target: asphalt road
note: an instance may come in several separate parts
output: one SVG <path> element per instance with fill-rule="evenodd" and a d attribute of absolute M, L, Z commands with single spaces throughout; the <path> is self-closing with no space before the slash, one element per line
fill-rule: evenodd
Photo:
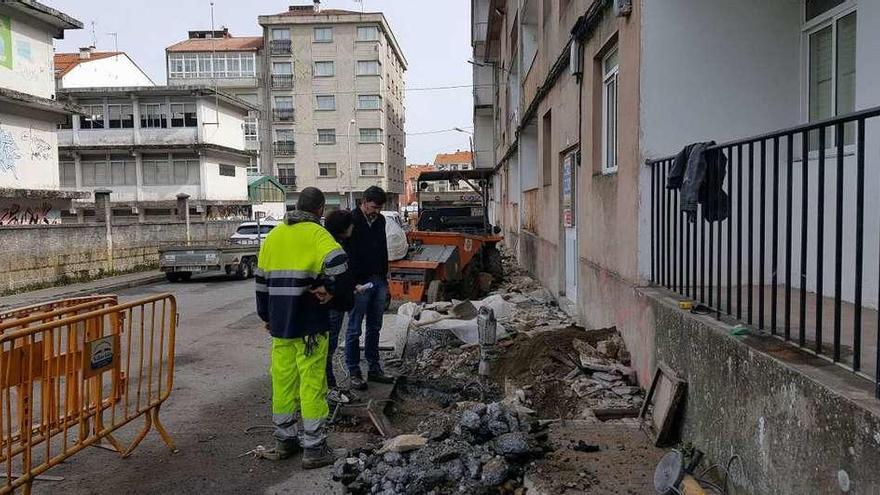
<path fill-rule="evenodd" d="M 120 291 L 121 300 L 127 300 L 163 293 L 171 293 L 177 298 L 180 316 L 176 345 L 175 386 L 160 414 L 179 451 L 172 454 L 154 430 L 128 459 L 121 459 L 116 453 L 98 448 L 91 448 L 77 454 L 63 464 L 50 470 L 48 475 L 65 477 L 61 482 L 36 482 L 33 490 L 38 493 L 95 494 L 100 493 L 291 493 L 309 494 L 342 493 L 340 486 L 330 481 L 330 468 L 310 471 L 301 471 L 299 458 L 277 462 L 238 456 L 258 445 L 273 446 L 270 428 L 247 433 L 246 428 L 271 425 L 268 361 L 269 338 L 255 312 L 253 281 L 236 281 L 221 277 L 202 277 L 183 284 L 156 284 Z M 365 440 L 360 433 L 332 436 L 330 445 L 352 448 Z M 138 421 L 121 429 L 117 436 L 124 442 L 130 441 L 143 424 Z"/>

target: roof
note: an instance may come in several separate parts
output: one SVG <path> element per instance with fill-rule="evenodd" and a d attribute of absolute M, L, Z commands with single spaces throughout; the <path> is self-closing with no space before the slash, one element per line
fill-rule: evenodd
<path fill-rule="evenodd" d="M 65 29 L 79 29 L 83 28 L 83 23 L 59 11 L 34 0 L 0 0 L 0 4 L 35 18 L 52 26 L 60 30 L 53 36 L 62 40 Z"/>
<path fill-rule="evenodd" d="M 264 43 L 262 37 L 227 37 L 223 38 L 204 38 L 188 39 L 177 43 L 166 48 L 166 52 L 181 52 L 234 51 L 256 51 L 262 48 Z"/>
<path fill-rule="evenodd" d="M 341 9 L 322 9 L 316 12 L 316 11 L 308 9 L 304 9 L 300 10 L 289 10 L 275 15 L 284 16 L 305 16 L 336 15 L 364 15 L 369 14 L 357 11 L 353 11 Z"/>
<path fill-rule="evenodd" d="M 80 53 L 57 53 L 54 55 L 55 75 L 56 79 L 62 77 L 71 71 L 81 63 L 113 57 L 121 54 L 126 55 L 122 52 L 92 52 L 89 59 L 81 59 Z"/>
<path fill-rule="evenodd" d="M 430 163 L 425 165 L 410 165 L 406 167 L 405 172 L 405 179 L 414 179 L 418 177 L 421 173 L 431 171 L 435 171 L 436 167 Z"/>
<path fill-rule="evenodd" d="M 48 112 L 58 115 L 66 115 L 85 112 L 82 108 L 77 105 L 66 102 L 45 98 L 0 87 L 0 107 L 7 105 Z"/>
<path fill-rule="evenodd" d="M 468 151 L 457 151 L 453 153 L 443 153 L 436 155 L 434 162 L 435 165 L 450 164 L 472 163 L 472 154 Z"/>
<path fill-rule="evenodd" d="M 248 187 L 254 187 L 260 185 L 265 182 L 270 182 L 275 185 L 280 189 L 284 190 L 284 187 L 275 177 L 267 175 L 248 175 Z"/>
<path fill-rule="evenodd" d="M 423 181 L 454 180 L 485 180 L 490 178 L 494 173 L 493 169 L 482 169 L 477 169 L 458 171 L 431 171 L 420 173 L 418 180 Z"/>
<path fill-rule="evenodd" d="M 235 106 L 249 110 L 259 111 L 260 107 L 234 96 L 207 86 L 180 85 L 178 86 L 144 86 L 122 87 L 95 87 L 62 89 L 57 92 L 58 99 L 73 97 L 78 98 L 86 98 L 100 96 L 116 96 L 125 95 L 148 96 L 212 96 L 216 95 L 222 100 Z"/>

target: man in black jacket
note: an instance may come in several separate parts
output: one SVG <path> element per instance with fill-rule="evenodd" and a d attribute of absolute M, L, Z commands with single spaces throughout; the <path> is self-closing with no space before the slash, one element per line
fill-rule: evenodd
<path fill-rule="evenodd" d="M 361 205 L 353 213 L 354 228 L 350 241 L 350 256 L 356 290 L 354 307 L 350 313 L 345 343 L 345 361 L 350 377 L 352 389 L 364 390 L 367 386 L 361 373 L 359 341 L 364 320 L 366 320 L 364 354 L 369 366 L 367 379 L 374 382 L 389 383 L 394 380 L 383 372 L 380 361 L 379 350 L 379 336 L 383 321 L 385 303 L 388 292 L 387 274 L 388 270 L 387 242 L 385 230 L 385 220 L 380 212 L 387 199 L 385 191 L 375 185 L 366 189 Z"/>

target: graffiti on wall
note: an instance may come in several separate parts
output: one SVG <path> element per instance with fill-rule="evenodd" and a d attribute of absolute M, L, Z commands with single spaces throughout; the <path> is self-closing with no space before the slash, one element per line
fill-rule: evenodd
<path fill-rule="evenodd" d="M 23 206 L 19 204 L 12 204 L 6 207 L 0 208 L 0 226 L 33 225 L 48 225 L 61 223 L 60 211 L 52 208 L 51 204 L 47 203 L 43 203 L 39 205 L 29 206 Z"/>
<path fill-rule="evenodd" d="M 29 145 L 30 149 L 30 157 L 34 160 L 44 161 L 52 159 L 52 146 L 44 139 L 35 134 L 32 128 L 22 135 L 21 140 Z"/>
<path fill-rule="evenodd" d="M 18 154 L 19 149 L 11 132 L 0 128 L 0 173 L 12 173 L 18 180 L 16 161 L 22 156 Z"/>
<path fill-rule="evenodd" d="M 213 220 L 225 220 L 248 219 L 250 218 L 250 206 L 242 205 L 213 205 L 208 207 L 208 211 L 207 218 Z"/>
<path fill-rule="evenodd" d="M 12 42 L 11 17 L 0 15 L 0 67 L 4 67 L 11 70 L 13 67 L 13 51 Z"/>

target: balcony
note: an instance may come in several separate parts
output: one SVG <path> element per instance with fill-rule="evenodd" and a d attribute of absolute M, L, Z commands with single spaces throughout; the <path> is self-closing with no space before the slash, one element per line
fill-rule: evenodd
<path fill-rule="evenodd" d="M 282 122 L 291 122 L 295 120 L 295 112 L 293 108 L 274 108 L 273 111 L 273 117 L 275 121 Z"/>
<path fill-rule="evenodd" d="M 292 44 L 291 40 L 271 40 L 269 45 L 271 55 L 290 55 L 292 51 Z"/>
<path fill-rule="evenodd" d="M 277 156 L 291 156 L 295 155 L 296 151 L 295 141 L 276 141 L 274 144 L 274 154 Z"/>
<path fill-rule="evenodd" d="M 284 186 L 286 190 L 291 191 L 295 191 L 297 188 L 296 175 L 283 175 L 278 177 L 279 182 Z"/>
<path fill-rule="evenodd" d="M 272 89 L 292 89 L 293 85 L 294 79 L 292 74 L 271 74 L 271 83 Z"/>

